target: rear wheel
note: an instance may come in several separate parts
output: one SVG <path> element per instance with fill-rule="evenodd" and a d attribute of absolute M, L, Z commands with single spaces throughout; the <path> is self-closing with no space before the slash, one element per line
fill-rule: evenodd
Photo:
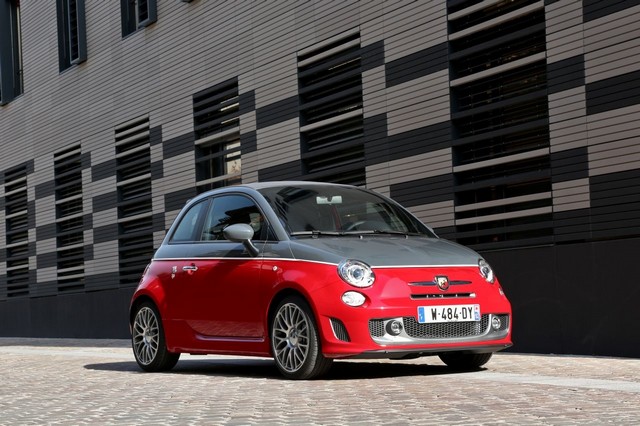
<path fill-rule="evenodd" d="M 294 296 L 285 299 L 279 304 L 271 326 L 271 342 L 273 354 L 278 368 L 285 377 L 292 379 L 311 379 L 326 373 L 332 365 L 332 359 L 325 358 L 321 353 L 318 332 L 311 310 L 306 302 L 302 298 Z"/>
<path fill-rule="evenodd" d="M 153 304 L 149 302 L 143 302 L 136 310 L 132 327 L 132 347 L 136 361 L 143 370 L 152 372 L 165 371 L 169 370 L 175 366 L 179 359 L 180 353 L 172 353 L 167 350 L 165 340 L 164 333 L 161 320 L 157 310 Z"/>
<path fill-rule="evenodd" d="M 491 353 L 481 353 L 477 354 L 473 353 L 449 352 L 438 355 L 440 359 L 449 367 L 456 370 L 475 370 L 487 363 L 491 358 L 493 354 Z"/>

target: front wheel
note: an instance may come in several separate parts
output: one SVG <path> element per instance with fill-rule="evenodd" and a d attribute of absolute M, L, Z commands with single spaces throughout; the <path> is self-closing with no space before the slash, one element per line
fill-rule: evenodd
<path fill-rule="evenodd" d="M 143 370 L 151 372 L 166 371 L 174 367 L 179 360 L 180 354 L 169 352 L 166 347 L 164 333 L 161 320 L 157 310 L 153 304 L 149 302 L 143 302 L 136 310 L 132 326 L 132 347 L 136 361 Z"/>
<path fill-rule="evenodd" d="M 311 310 L 306 302 L 299 297 L 288 297 L 279 304 L 271 326 L 271 342 L 273 354 L 278 368 L 285 377 L 292 379 L 310 379 L 318 377 L 327 372 L 332 364 L 332 359 L 325 358 L 321 353 L 318 332 Z"/>
<path fill-rule="evenodd" d="M 439 355 L 440 359 L 449 367 L 455 370 L 465 371 L 476 370 L 488 362 L 491 358 L 493 354 L 491 353 L 480 353 L 476 354 L 474 353 L 446 352 Z"/>

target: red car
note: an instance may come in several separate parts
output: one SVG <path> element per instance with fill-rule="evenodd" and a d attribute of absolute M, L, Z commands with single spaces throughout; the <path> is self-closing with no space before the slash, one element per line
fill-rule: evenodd
<path fill-rule="evenodd" d="M 371 191 L 346 185 L 303 182 L 272 182 L 228 187 L 202 194 L 186 203 L 147 268 L 131 301 L 130 314 L 133 352 L 140 367 L 148 372 L 172 369 L 181 353 L 249 355 L 274 358 L 278 368 L 286 378 L 307 379 L 325 374 L 335 358 L 385 358 L 398 359 L 437 355 L 452 369 L 475 369 L 485 364 L 493 353 L 511 346 L 511 306 L 488 263 L 474 251 L 437 237 L 434 232 L 395 202 Z"/>

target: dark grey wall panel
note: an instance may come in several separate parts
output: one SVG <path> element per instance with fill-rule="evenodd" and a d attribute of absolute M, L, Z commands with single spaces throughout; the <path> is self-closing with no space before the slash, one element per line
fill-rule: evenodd
<path fill-rule="evenodd" d="M 579 242 L 591 240 L 591 226 L 590 209 L 577 209 L 553 213 L 554 229 L 554 241 L 558 243 Z"/>
<path fill-rule="evenodd" d="M 152 146 L 157 145 L 162 143 L 162 126 L 156 126 L 149 129 L 149 141 Z"/>
<path fill-rule="evenodd" d="M 640 0 L 583 0 L 583 11 L 584 21 L 586 22 L 600 18 L 610 14 L 622 11 L 626 9 L 640 4 Z"/>
<path fill-rule="evenodd" d="M 387 87 L 398 85 L 430 74 L 439 71 L 448 69 L 448 46 L 446 42 L 441 44 L 419 51 L 393 61 L 386 64 L 386 81 Z"/>
<path fill-rule="evenodd" d="M 585 72 L 584 55 L 580 55 L 569 58 L 548 64 L 547 65 L 547 86 L 549 94 L 555 93 L 585 85 Z"/>
<path fill-rule="evenodd" d="M 115 159 L 98 164 L 92 166 L 92 181 L 95 182 L 107 178 L 112 177 L 116 175 L 116 163 Z"/>
<path fill-rule="evenodd" d="M 640 71 L 635 71 L 587 84 L 586 88 L 587 114 L 591 115 L 640 103 Z"/>
<path fill-rule="evenodd" d="M 241 133 L 240 137 L 241 145 L 241 155 L 245 155 L 249 153 L 257 151 L 257 140 L 256 131 L 252 131 L 247 133 Z"/>
<path fill-rule="evenodd" d="M 164 197 L 165 210 L 166 212 L 177 210 L 182 208 L 189 199 L 197 195 L 196 188 L 193 187 L 185 189 L 165 194 Z"/>
<path fill-rule="evenodd" d="M 93 212 L 98 212 L 110 209 L 116 207 L 118 200 L 118 195 L 117 191 L 113 191 L 93 197 Z"/>
<path fill-rule="evenodd" d="M 47 338 L 59 337 L 64 338 L 119 338 L 124 339 L 130 337 L 128 325 L 128 308 L 130 299 L 134 289 L 117 289 L 94 292 L 25 299 L 19 299 L 0 302 L 0 336 L 27 336 Z"/>
<path fill-rule="evenodd" d="M 615 238 L 635 236 L 640 235 L 640 169 L 590 177 L 591 214 L 593 238 Z"/>
<path fill-rule="evenodd" d="M 99 244 L 105 242 L 118 240 L 118 230 L 119 228 L 117 223 L 113 223 L 111 224 L 94 228 L 93 233 L 93 240 L 95 244 Z"/>
<path fill-rule="evenodd" d="M 151 175 L 151 179 L 154 180 L 160 179 L 164 177 L 163 162 L 162 160 L 158 161 L 157 161 L 150 164 Z"/>
<path fill-rule="evenodd" d="M 442 175 L 393 185 L 390 186 L 390 196 L 404 206 L 408 207 L 445 201 L 453 199 L 453 174 Z"/>
<path fill-rule="evenodd" d="M 55 193 L 55 187 L 56 185 L 54 180 L 51 180 L 35 186 L 35 194 L 37 199 L 40 199 L 45 197 L 54 195 Z"/>
<path fill-rule="evenodd" d="M 366 46 L 363 46 L 360 51 L 361 55 L 361 70 L 364 72 L 385 64 L 384 42 L 381 40 Z"/>
<path fill-rule="evenodd" d="M 640 356 L 640 346 L 628 344 L 633 341 L 640 341 L 640 327 L 620 327 L 620 324 L 633 323 L 635 298 L 628 296 L 637 293 L 637 286 L 629 277 L 634 275 L 636 253 L 640 253 L 640 239 L 620 240 L 482 253 L 491 264 L 512 303 L 514 314 L 513 352 L 558 353 L 592 355 L 614 355 L 634 357 Z M 616 283 L 615 291 L 607 291 L 608 283 Z M 616 309 L 603 311 L 602 306 L 616 306 Z M 548 265 L 542 269 L 538 265 Z"/>
<path fill-rule="evenodd" d="M 259 181 L 261 181 L 295 180 L 300 179 L 302 175 L 302 163 L 299 161 L 294 161 L 258 170 Z"/>
<path fill-rule="evenodd" d="M 256 125 L 258 129 L 268 127 L 288 120 L 293 118 L 297 118 L 299 113 L 299 103 L 297 95 L 292 97 L 286 98 L 268 105 L 261 107 L 256 110 Z"/>
<path fill-rule="evenodd" d="M 574 180 L 588 177 L 588 152 L 586 147 L 582 147 L 563 151 L 553 152 L 551 154 L 552 183 Z"/>
<path fill-rule="evenodd" d="M 363 130 L 366 165 L 373 165 L 389 161 L 387 126 L 386 114 L 380 114 L 364 118 Z"/>
<path fill-rule="evenodd" d="M 183 135 L 178 136 L 167 140 L 163 142 L 163 158 L 165 159 L 169 158 L 193 151 L 194 147 L 195 136 L 193 132 L 190 132 Z"/>
<path fill-rule="evenodd" d="M 252 90 L 247 92 L 239 94 L 239 114 L 241 115 L 255 110 L 256 108 L 255 92 L 256 91 Z"/>

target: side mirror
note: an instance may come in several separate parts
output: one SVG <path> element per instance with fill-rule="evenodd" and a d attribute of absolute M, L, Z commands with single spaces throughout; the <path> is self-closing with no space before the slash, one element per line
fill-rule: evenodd
<path fill-rule="evenodd" d="M 251 255 L 255 257 L 259 254 L 258 248 L 252 243 L 251 239 L 254 235 L 254 231 L 252 227 L 247 224 L 239 223 L 237 224 L 230 225 L 223 229 L 223 234 L 226 239 L 233 242 L 239 242 L 243 244 L 243 245 Z"/>

